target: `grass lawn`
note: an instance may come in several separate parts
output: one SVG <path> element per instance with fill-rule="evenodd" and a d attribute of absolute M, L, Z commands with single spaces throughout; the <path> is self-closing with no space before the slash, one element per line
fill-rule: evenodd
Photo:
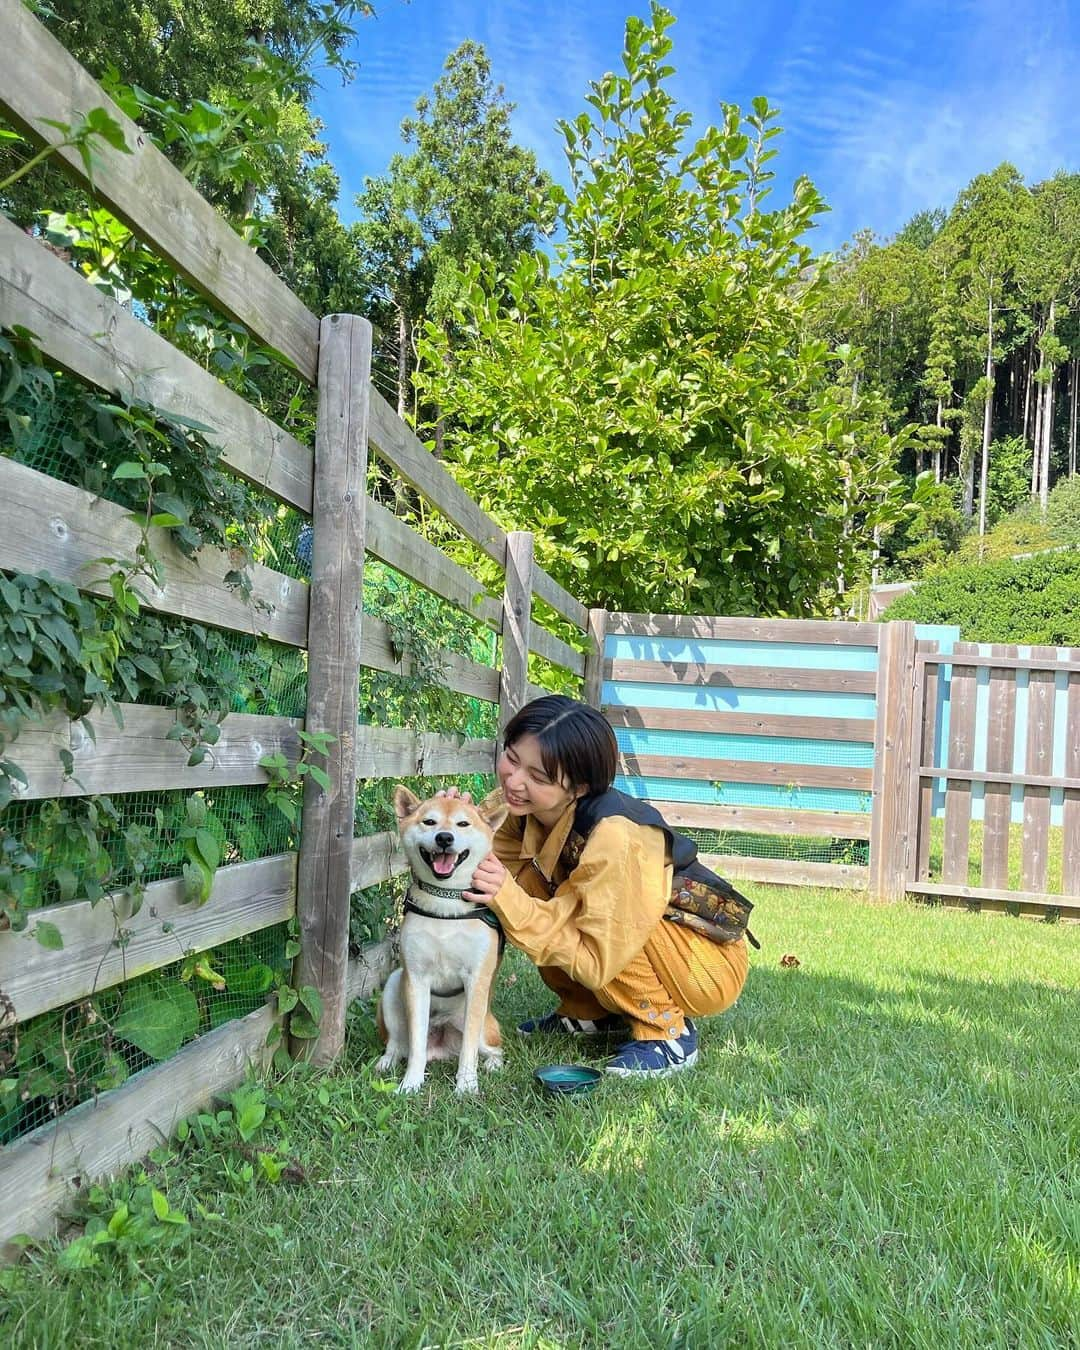
<path fill-rule="evenodd" d="M 511 1043 L 508 1069 L 484 1080 L 481 1101 L 455 1099 L 448 1065 L 438 1065 L 419 1099 L 396 1098 L 368 1075 L 376 1040 L 366 1009 L 356 1015 L 349 1063 L 330 1074 L 294 1074 L 274 1088 L 277 1101 L 253 1146 L 302 1166 L 303 1177 L 271 1183 L 240 1154 L 212 1146 L 159 1151 L 149 1178 L 190 1221 L 170 1247 L 102 1247 L 93 1269 L 64 1271 L 59 1244 L 38 1249 L 0 1278 L 0 1342 L 12 1347 L 181 1346 L 789 1347 L 1067 1347 L 1080 1342 L 1080 927 L 901 905 L 883 909 L 839 893 L 756 888 L 755 930 L 764 944 L 737 1009 L 703 1025 L 697 1070 L 646 1087 L 610 1080 L 591 1099 L 562 1101 L 539 1097 L 530 1075 L 539 1063 L 576 1054 L 572 1044 Z M 505 1023 L 547 1004 L 534 972 L 517 958 L 506 965 L 496 1006 Z M 113 1184 L 97 1206 L 107 1217 L 141 1179 Z M 798 968 L 781 968 L 784 953 L 798 956 Z"/>

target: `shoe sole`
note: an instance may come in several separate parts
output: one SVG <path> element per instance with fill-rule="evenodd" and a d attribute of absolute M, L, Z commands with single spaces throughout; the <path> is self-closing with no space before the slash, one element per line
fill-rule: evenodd
<path fill-rule="evenodd" d="M 605 1068 L 605 1072 L 614 1076 L 625 1077 L 657 1078 L 671 1075 L 693 1067 L 696 1063 L 698 1053 L 695 1048 L 683 1061 L 669 1064 L 660 1069 L 632 1069 L 616 1066 L 609 1066 Z"/>

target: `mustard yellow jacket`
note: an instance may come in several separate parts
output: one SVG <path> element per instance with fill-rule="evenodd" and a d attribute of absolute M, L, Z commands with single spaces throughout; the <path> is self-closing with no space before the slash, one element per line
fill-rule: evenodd
<path fill-rule="evenodd" d="M 572 803 L 549 832 L 534 816 L 509 817 L 496 834 L 493 851 L 510 873 L 489 903 L 502 922 L 508 938 L 539 966 L 558 966 L 587 989 L 602 989 L 638 955 L 663 917 L 671 896 L 673 867 L 668 859 L 664 831 L 617 816 L 601 819 L 589 835 L 575 865 L 569 871 L 561 859 L 574 822 L 575 807 Z"/>

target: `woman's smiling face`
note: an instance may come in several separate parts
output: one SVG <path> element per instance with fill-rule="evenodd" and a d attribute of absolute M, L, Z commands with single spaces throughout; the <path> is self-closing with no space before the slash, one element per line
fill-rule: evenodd
<path fill-rule="evenodd" d="M 496 765 L 496 771 L 509 812 L 516 816 L 533 815 L 546 825 L 554 824 L 569 804 L 585 794 L 586 788 L 571 789 L 564 783 L 553 779 L 544 767 L 539 740 L 533 734 L 524 734 L 504 750 Z"/>

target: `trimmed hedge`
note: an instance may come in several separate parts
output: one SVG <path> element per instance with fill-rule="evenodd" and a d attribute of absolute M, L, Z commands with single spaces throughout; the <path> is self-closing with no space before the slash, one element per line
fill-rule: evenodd
<path fill-rule="evenodd" d="M 1023 559 L 953 566 L 922 579 L 916 590 L 893 603 L 884 615 L 885 620 L 900 619 L 959 626 L 964 641 L 1033 644 L 1080 647 L 1080 549 Z"/>

